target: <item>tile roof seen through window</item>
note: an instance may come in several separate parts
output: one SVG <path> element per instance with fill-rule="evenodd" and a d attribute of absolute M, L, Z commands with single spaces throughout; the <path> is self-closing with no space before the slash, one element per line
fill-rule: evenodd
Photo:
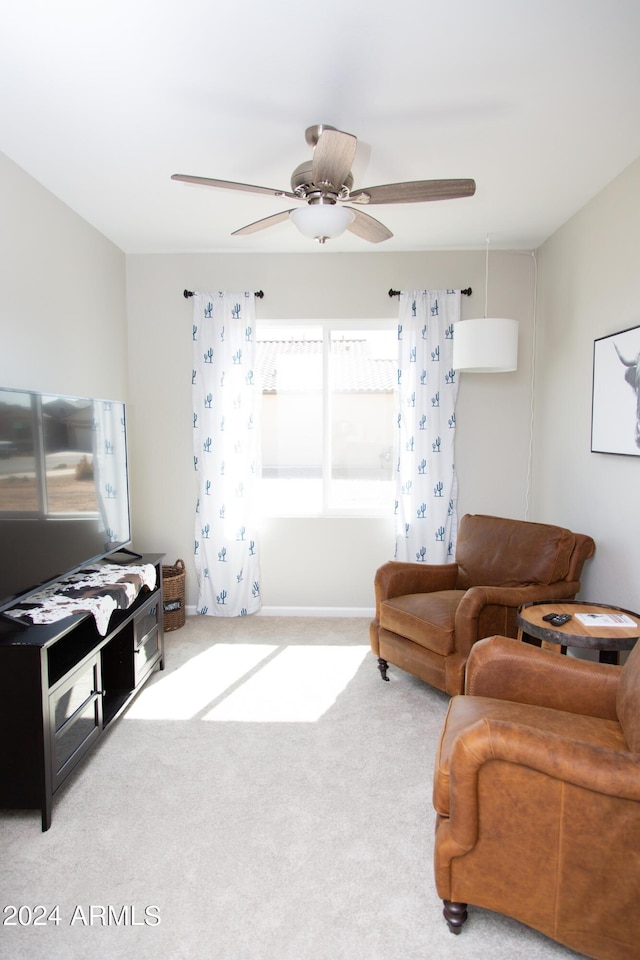
<path fill-rule="evenodd" d="M 372 357 L 368 340 L 332 340 L 331 350 L 332 390 L 342 393 L 370 393 L 393 392 L 397 378 L 397 361 L 393 359 Z M 295 367 L 297 358 L 301 374 L 309 368 L 309 362 L 313 357 L 321 364 L 323 344 L 321 340 L 259 340 L 256 344 L 256 379 L 262 386 L 263 392 L 273 393 L 284 387 L 284 379 L 281 375 L 279 384 L 278 369 Z"/>

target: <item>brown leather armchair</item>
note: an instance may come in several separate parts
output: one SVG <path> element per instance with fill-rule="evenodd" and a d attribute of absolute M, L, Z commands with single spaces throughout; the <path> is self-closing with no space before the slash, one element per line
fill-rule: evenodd
<path fill-rule="evenodd" d="M 465 665 L 473 644 L 481 638 L 498 634 L 517 637 L 516 615 L 519 605 L 538 600 L 574 599 L 579 590 L 583 563 L 594 553 L 595 545 L 592 538 L 558 526 L 482 515 L 467 515 L 460 519 L 456 550 L 456 562 L 438 565 L 390 561 L 378 569 L 375 578 L 375 618 L 370 625 L 370 642 L 382 676 L 386 681 L 388 664 L 392 663 L 451 695 L 462 693 Z"/>
<path fill-rule="evenodd" d="M 437 752 L 433 798 L 437 814 L 434 861 L 437 892 L 444 902 L 444 915 L 452 932 L 460 932 L 470 904 L 508 915 L 594 960 L 636 960 L 640 945 L 640 911 L 636 908 L 640 883 L 640 642 L 622 667 L 564 657 L 509 638 L 493 637 L 476 643 L 467 665 L 466 695 L 452 698 Z"/>

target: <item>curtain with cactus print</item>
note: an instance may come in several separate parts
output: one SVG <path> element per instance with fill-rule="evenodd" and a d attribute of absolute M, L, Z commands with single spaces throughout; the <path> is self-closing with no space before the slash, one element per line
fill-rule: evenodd
<path fill-rule="evenodd" d="M 396 541 L 395 556 L 397 560 L 430 563 L 445 563 L 454 561 L 457 532 L 457 485 L 454 454 L 458 378 L 452 364 L 453 325 L 460 317 L 460 291 L 446 290 L 401 291 L 398 330 L 398 450 L 395 511 L 396 521 Z"/>
<path fill-rule="evenodd" d="M 233 617 L 254 613 L 261 607 L 259 566 L 254 505 L 258 472 L 259 440 L 256 422 L 259 388 L 254 381 L 255 321 L 255 297 L 253 293 L 195 293 L 194 300 L 192 389 L 193 403 L 194 466 L 197 479 L 194 555 L 198 584 L 197 613 L 214 616 Z"/>
<path fill-rule="evenodd" d="M 127 470 L 125 458 L 117 456 L 117 452 L 124 449 L 125 422 L 123 404 L 115 402 L 96 400 L 93 404 L 93 462 L 96 491 L 101 515 L 106 524 L 105 540 L 109 543 L 125 542 L 130 536 L 127 489 Z"/>

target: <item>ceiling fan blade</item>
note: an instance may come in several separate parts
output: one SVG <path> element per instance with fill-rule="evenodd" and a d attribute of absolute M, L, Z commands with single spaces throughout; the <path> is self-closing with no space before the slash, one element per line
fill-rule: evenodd
<path fill-rule="evenodd" d="M 231 236 L 239 236 L 248 235 L 273 226 L 289 218 L 290 210 L 286 210 L 254 222 L 247 225 L 232 232 Z"/>
<path fill-rule="evenodd" d="M 312 180 L 315 185 L 320 186 L 327 184 L 331 185 L 335 193 L 339 192 L 351 170 L 356 151 L 357 139 L 352 135 L 328 128 L 323 128 L 314 149 L 312 169 Z"/>
<path fill-rule="evenodd" d="M 381 185 L 357 190 L 351 193 L 348 199 L 349 203 L 372 204 L 395 203 L 408 203 L 462 198 L 473 196 L 475 192 L 476 186 L 474 179 L 451 179 L 447 180 L 436 180 L 416 181 Z"/>
<path fill-rule="evenodd" d="M 297 195 L 287 191 L 235 182 L 209 178 L 179 174 L 175 174 L 170 177 L 173 180 L 222 188 L 279 197 L 284 197 L 297 200 L 300 199 Z"/>
<path fill-rule="evenodd" d="M 355 220 L 346 228 L 351 232 L 363 239 L 373 243 L 378 243 L 391 238 L 393 234 L 385 225 L 369 215 L 357 209 L 350 208 L 355 215 Z"/>

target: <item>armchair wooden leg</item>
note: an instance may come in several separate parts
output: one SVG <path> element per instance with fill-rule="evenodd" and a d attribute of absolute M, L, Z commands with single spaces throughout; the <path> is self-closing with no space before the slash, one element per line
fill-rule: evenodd
<path fill-rule="evenodd" d="M 385 681 L 389 681 L 389 677 L 387 676 L 388 662 L 379 656 L 378 661 L 378 668 L 381 674 L 382 679 Z"/>
<path fill-rule="evenodd" d="M 460 933 L 463 925 L 466 921 L 468 917 L 467 908 L 467 904 L 458 902 L 454 902 L 447 900 L 443 900 L 443 915 L 449 928 L 450 932 L 456 935 Z"/>

